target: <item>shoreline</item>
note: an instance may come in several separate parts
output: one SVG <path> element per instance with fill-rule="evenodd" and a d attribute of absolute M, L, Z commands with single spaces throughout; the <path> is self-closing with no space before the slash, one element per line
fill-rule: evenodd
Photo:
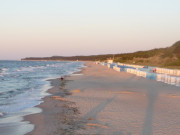
<path fill-rule="evenodd" d="M 64 84 L 60 84 L 60 80 L 52 80 L 51 84 L 54 87 L 47 91 L 53 94 L 52 95 L 44 98 L 44 102 L 37 107 L 44 109 L 42 113 L 27 116 L 24 118 L 34 124 L 35 124 L 35 129 L 31 132 L 25 135 L 46 135 L 69 134 L 95 134 L 134 135 L 138 135 L 140 134 L 145 135 L 160 134 L 158 135 L 171 134 L 177 135 L 180 131 L 179 127 L 180 125 L 180 105 L 176 103 L 180 102 L 180 92 L 178 87 L 165 84 L 154 80 L 150 80 L 130 74 L 121 72 L 117 72 L 112 69 L 99 65 L 96 65 L 91 62 L 86 62 L 87 67 L 82 69 L 81 73 L 84 75 L 72 75 L 65 78 Z"/>
<path fill-rule="evenodd" d="M 32 114 L 25 116 L 23 122 L 29 122 L 30 125 L 31 123 L 34 127 L 32 131 L 25 134 L 26 135 L 30 135 L 45 134 L 43 135 L 50 134 L 58 134 L 58 132 L 62 132 L 60 133 L 63 134 L 67 132 L 65 129 L 59 129 L 59 122 L 64 123 L 68 123 L 73 120 L 79 112 L 77 108 L 72 105 L 75 104 L 75 103 L 68 101 L 65 100 L 65 97 L 71 94 L 65 87 L 69 80 L 67 80 L 68 77 L 73 76 L 77 74 L 81 74 L 83 71 L 85 67 L 83 67 L 82 66 L 81 71 L 74 72 L 74 73 L 70 75 L 64 76 L 64 81 L 62 81 L 61 83 L 60 78 L 56 78 L 48 80 L 46 80 L 50 82 L 50 86 L 51 88 L 46 91 L 49 95 L 43 98 L 42 97 L 43 102 L 35 107 L 40 109 L 43 110 L 39 113 Z M 46 113 L 51 113 L 51 109 L 52 111 L 54 108 L 54 110 L 52 113 L 56 116 L 54 117 L 47 117 L 47 119 L 46 123 L 42 123 L 42 122 L 46 121 L 46 118 L 44 118 L 42 117 L 46 116 Z M 67 118 L 65 112 L 69 112 L 68 111 L 72 112 L 71 115 L 72 118 L 71 119 Z M 63 115 L 63 117 L 60 121 L 60 119 L 56 119 L 61 115 Z M 50 125 L 48 124 L 45 124 L 50 121 L 48 120 L 52 120 L 51 121 Z M 39 124 L 39 118 L 42 118 L 41 120 Z M 70 120 L 65 120 L 65 119 L 69 119 Z M 49 106 L 50 108 L 46 107 Z M 71 126 L 76 126 L 74 125 L 73 125 Z M 57 108 L 58 106 L 58 110 Z"/>

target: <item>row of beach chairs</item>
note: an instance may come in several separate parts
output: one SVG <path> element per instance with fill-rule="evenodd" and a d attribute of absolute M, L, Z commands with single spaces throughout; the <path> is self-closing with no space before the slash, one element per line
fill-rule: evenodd
<path fill-rule="evenodd" d="M 145 71 L 138 70 L 144 67 L 137 65 L 133 65 L 133 66 L 129 64 L 115 63 L 111 64 L 107 63 L 98 63 L 100 64 L 108 67 L 109 68 L 115 69 L 114 70 L 119 72 L 124 71 L 128 73 L 135 74 L 133 75 L 140 76 L 146 78 L 147 78 L 163 82 L 168 84 L 177 85 L 175 86 L 180 86 L 180 70 L 175 70 L 159 68 L 156 68 L 156 73 L 146 72 L 149 70 Z M 126 67 L 131 67 L 129 68 Z"/>

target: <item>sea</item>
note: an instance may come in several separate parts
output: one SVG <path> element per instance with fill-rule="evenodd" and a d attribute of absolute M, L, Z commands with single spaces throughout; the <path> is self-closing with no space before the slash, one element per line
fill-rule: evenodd
<path fill-rule="evenodd" d="M 44 101 L 41 99 L 50 94 L 46 91 L 51 87 L 49 81 L 46 80 L 58 78 L 62 76 L 67 76 L 79 71 L 80 71 L 84 64 L 83 62 L 70 62 L 48 61 L 0 61 L 0 135 L 23 135 L 33 130 L 34 126 L 28 122 L 23 120 L 23 116 L 30 115 L 28 114 L 38 113 L 42 111 L 40 108 L 35 107 Z"/>

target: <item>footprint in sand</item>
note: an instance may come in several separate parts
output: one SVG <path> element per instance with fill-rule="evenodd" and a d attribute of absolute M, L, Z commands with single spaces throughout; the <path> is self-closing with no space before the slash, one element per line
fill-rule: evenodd
<path fill-rule="evenodd" d="M 110 92 L 113 94 L 133 94 L 135 92 L 127 91 L 122 91 L 118 92 Z"/>
<path fill-rule="evenodd" d="M 58 96 L 53 96 L 52 98 L 56 100 L 65 101 L 66 101 L 66 99 L 62 97 Z"/>
<path fill-rule="evenodd" d="M 73 90 L 72 93 L 78 93 L 82 91 L 78 89 L 77 89 L 75 90 Z"/>
<path fill-rule="evenodd" d="M 168 97 L 171 98 L 180 98 L 180 96 L 178 95 L 173 94 L 169 94 Z"/>
<path fill-rule="evenodd" d="M 109 128 L 106 126 L 94 123 L 87 123 L 87 126 L 96 127 L 105 128 Z"/>
<path fill-rule="evenodd" d="M 90 118 L 87 120 L 96 120 L 94 118 Z"/>

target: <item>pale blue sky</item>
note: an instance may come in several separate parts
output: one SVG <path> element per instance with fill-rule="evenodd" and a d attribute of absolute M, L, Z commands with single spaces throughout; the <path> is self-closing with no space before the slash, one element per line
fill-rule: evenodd
<path fill-rule="evenodd" d="M 36 56 L 42 56 L 65 55 L 63 56 L 78 55 L 104 54 L 111 53 L 118 53 L 131 52 L 139 50 L 145 50 L 149 49 L 169 46 L 180 39 L 180 0 L 101 0 L 0 0 L 0 49 L 1 47 L 0 59 L 19 59 L 23 57 Z"/>

